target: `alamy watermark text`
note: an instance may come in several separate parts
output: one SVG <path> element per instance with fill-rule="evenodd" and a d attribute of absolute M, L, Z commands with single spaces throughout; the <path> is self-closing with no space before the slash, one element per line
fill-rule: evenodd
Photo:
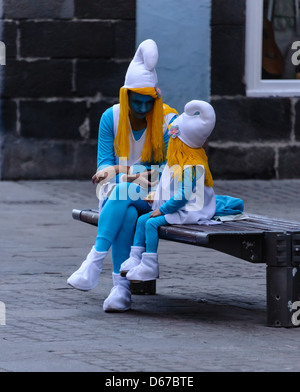
<path fill-rule="evenodd" d="M 0 301 L 0 326 L 2 325 L 6 325 L 6 308 L 5 303 Z"/>
<path fill-rule="evenodd" d="M 6 44 L 5 46 L 4 42 L 0 41 L 0 65 L 6 65 Z"/>
<path fill-rule="evenodd" d="M 292 59 L 291 59 L 294 66 L 299 66 L 300 64 L 300 41 L 294 41 L 292 45 L 292 50 L 294 50 L 295 51 L 292 56 Z"/>

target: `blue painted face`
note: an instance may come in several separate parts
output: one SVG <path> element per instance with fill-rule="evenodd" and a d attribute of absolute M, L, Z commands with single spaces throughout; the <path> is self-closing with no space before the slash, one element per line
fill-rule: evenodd
<path fill-rule="evenodd" d="M 147 115 L 152 109 L 154 104 L 155 99 L 148 95 L 144 95 L 133 92 L 130 91 L 128 95 L 129 95 L 129 105 L 132 112 L 135 117 L 139 119 L 144 119 Z"/>

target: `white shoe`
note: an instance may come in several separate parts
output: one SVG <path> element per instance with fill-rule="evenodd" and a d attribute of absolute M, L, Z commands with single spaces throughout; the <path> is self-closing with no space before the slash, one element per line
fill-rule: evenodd
<path fill-rule="evenodd" d="M 131 246 L 131 249 L 130 253 L 129 258 L 122 263 L 120 268 L 120 272 L 121 276 L 125 277 L 127 272 L 135 267 L 140 264 L 142 256 L 142 255 L 145 251 L 145 247 L 135 246 Z"/>
<path fill-rule="evenodd" d="M 139 282 L 155 280 L 159 278 L 159 270 L 158 257 L 157 253 L 143 253 L 141 263 L 127 273 L 126 278 L 130 281 L 135 282 Z"/>
<path fill-rule="evenodd" d="M 97 252 L 93 246 L 91 251 L 88 255 L 86 259 L 82 264 L 80 268 L 71 275 L 67 281 L 67 283 L 76 289 L 84 291 L 88 291 L 91 290 L 97 286 L 102 269 L 103 262 L 108 252 Z"/>
<path fill-rule="evenodd" d="M 122 277 L 118 274 L 113 273 L 113 284 L 114 286 L 106 300 L 104 301 L 103 308 L 104 312 L 124 312 L 131 309 L 131 299 L 130 282 L 126 278 Z"/>

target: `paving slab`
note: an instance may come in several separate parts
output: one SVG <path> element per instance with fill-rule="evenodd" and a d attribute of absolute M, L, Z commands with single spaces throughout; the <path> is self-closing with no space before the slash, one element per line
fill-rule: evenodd
<path fill-rule="evenodd" d="M 123 314 L 105 314 L 102 305 L 112 286 L 112 266 L 110 253 L 107 257 L 98 287 L 87 293 L 77 291 L 67 286 L 66 279 L 81 263 L 95 241 L 96 228 L 73 220 L 71 214 L 73 208 L 97 208 L 95 186 L 89 181 L 23 181 L 19 182 L 0 182 L 0 300 L 6 306 L 6 325 L 0 325 L 0 372 L 148 372 L 245 372 L 299 372 L 300 329 L 272 328 L 266 326 L 266 265 L 254 265 L 216 251 L 161 240 L 159 245 L 161 277 L 157 282 L 157 296 L 133 296 L 132 310 Z M 240 197 L 245 201 L 245 211 L 300 221 L 300 180 L 250 181 L 215 181 L 216 193 Z"/>

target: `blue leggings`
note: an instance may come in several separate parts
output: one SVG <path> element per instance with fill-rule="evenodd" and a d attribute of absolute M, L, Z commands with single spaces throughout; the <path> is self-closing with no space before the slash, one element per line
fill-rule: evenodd
<path fill-rule="evenodd" d="M 158 244 L 159 240 L 158 233 L 158 228 L 163 225 L 168 225 L 167 221 L 165 220 L 164 216 L 161 216 L 150 218 L 152 211 L 141 216 L 138 220 L 136 229 L 133 246 L 146 246 L 146 253 L 157 253 Z"/>
<path fill-rule="evenodd" d="M 97 239 L 96 237 L 95 248 L 97 252 L 108 251 L 111 246 L 112 248 L 113 269 L 114 273 L 120 273 L 120 265 L 128 258 L 133 241 L 136 223 L 139 215 L 149 212 L 152 208 L 143 199 L 148 193 L 146 189 L 141 188 L 137 185 L 132 183 L 119 183 L 114 189 L 105 204 L 101 212 L 99 217 Z"/>

